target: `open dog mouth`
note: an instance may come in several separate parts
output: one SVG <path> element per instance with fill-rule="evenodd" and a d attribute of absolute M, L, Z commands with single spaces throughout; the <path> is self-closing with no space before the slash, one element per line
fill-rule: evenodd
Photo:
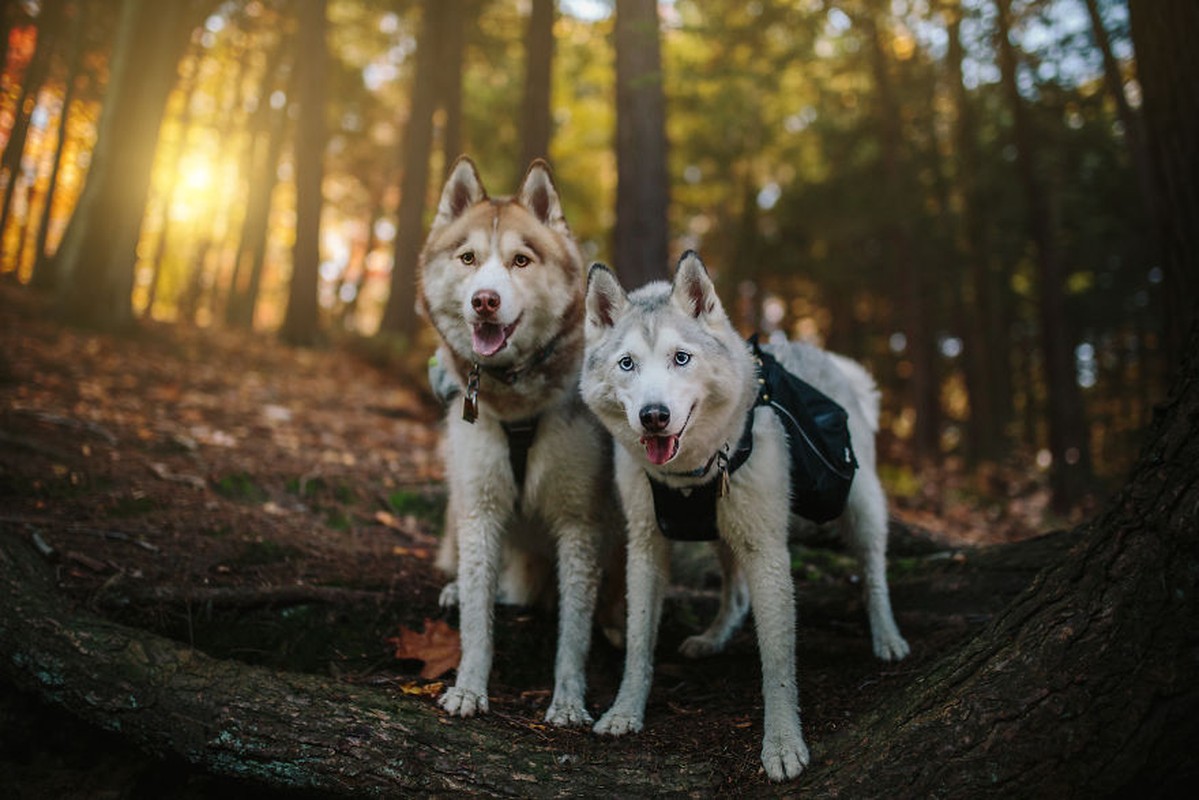
<path fill-rule="evenodd" d="M 520 316 L 514 322 L 506 326 L 492 322 L 477 322 L 472 325 L 472 348 L 477 355 L 485 357 L 494 355 L 505 348 L 512 333 L 520 321 Z"/>
<path fill-rule="evenodd" d="M 647 459 L 656 466 L 661 466 L 671 461 L 678 453 L 680 446 L 680 439 L 688 424 L 694 409 L 694 405 L 677 433 L 664 435 L 648 434 L 641 437 L 640 442 L 645 447 Z"/>

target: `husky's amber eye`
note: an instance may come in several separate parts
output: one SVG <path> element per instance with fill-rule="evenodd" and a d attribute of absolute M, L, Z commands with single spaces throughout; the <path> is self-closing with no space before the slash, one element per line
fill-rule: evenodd
<path fill-rule="evenodd" d="M 518 268 L 523 268 L 529 265 L 530 261 L 529 257 L 522 253 L 517 253 L 513 259 L 513 265 Z"/>
<path fill-rule="evenodd" d="M 633 370 L 634 366 L 634 362 L 630 355 L 623 355 L 618 361 L 618 365 L 620 369 L 627 372 Z"/>
<path fill-rule="evenodd" d="M 475 254 L 471 251 L 466 251 L 459 256 L 460 261 L 467 266 L 472 266 L 475 262 Z"/>
<path fill-rule="evenodd" d="M 674 358 L 674 363 L 678 366 L 686 366 L 692 359 L 692 354 L 680 350 L 675 353 Z"/>

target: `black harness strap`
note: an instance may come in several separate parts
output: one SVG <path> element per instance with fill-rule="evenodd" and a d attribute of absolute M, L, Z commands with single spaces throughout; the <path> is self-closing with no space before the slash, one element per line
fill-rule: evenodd
<path fill-rule="evenodd" d="M 540 417 L 534 417 L 529 419 L 513 422 L 502 422 L 501 425 L 507 438 L 509 459 L 518 493 L 517 505 L 519 506 L 519 497 L 522 490 L 527 469 L 528 454 L 535 438 Z"/>

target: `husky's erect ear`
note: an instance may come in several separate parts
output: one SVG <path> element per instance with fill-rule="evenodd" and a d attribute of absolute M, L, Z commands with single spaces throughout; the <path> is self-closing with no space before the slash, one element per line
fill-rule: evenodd
<path fill-rule="evenodd" d="M 602 264 L 596 263 L 591 266 L 588 274 L 586 300 L 586 327 L 588 332 L 595 332 L 612 327 L 623 313 L 627 304 L 627 296 L 614 273 Z"/>
<path fill-rule="evenodd" d="M 432 227 L 437 228 L 450 222 L 459 217 L 467 209 L 488 197 L 473 161 L 463 154 L 454 162 L 442 192 Z"/>
<path fill-rule="evenodd" d="M 689 250 L 683 254 L 676 269 L 672 284 L 672 301 L 684 311 L 695 318 L 706 318 L 724 313 L 713 284 L 705 266 L 697 253 Z"/>
<path fill-rule="evenodd" d="M 536 159 L 530 165 L 517 194 L 517 201 L 544 224 L 564 232 L 568 230 L 549 165 L 543 159 Z"/>

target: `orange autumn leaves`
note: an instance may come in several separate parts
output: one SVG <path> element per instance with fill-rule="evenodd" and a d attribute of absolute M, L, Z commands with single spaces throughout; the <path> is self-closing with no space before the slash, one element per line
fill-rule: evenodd
<path fill-rule="evenodd" d="M 460 640 L 458 631 L 452 628 L 444 620 L 433 620 L 426 618 L 424 624 L 423 631 L 418 632 L 402 626 L 398 636 L 388 638 L 387 642 L 395 647 L 395 658 L 401 660 L 412 660 L 424 662 L 419 674 L 422 679 L 433 680 L 456 668 L 461 656 Z"/>

